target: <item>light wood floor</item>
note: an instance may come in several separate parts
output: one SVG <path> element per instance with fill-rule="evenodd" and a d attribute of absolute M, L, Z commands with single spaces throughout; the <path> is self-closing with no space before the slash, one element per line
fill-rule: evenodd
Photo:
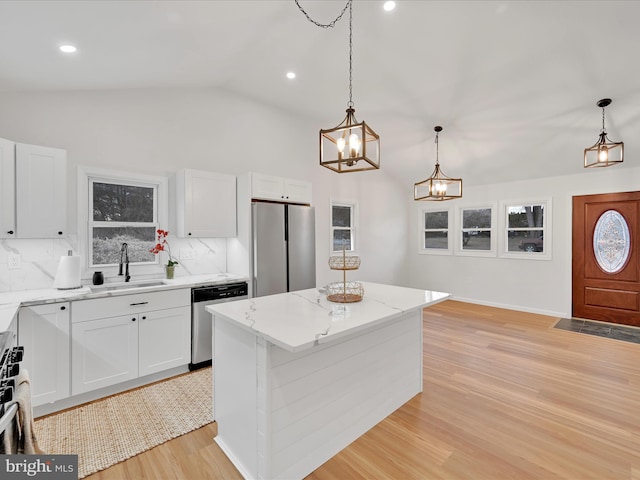
<path fill-rule="evenodd" d="M 306 480 L 361 479 L 479 480 L 524 479 L 614 480 L 623 479 L 640 480 L 640 345 L 551 328 L 557 318 L 449 301 L 424 310 L 424 391 L 309 476 Z M 213 427 L 208 426 L 167 443 L 87 478 L 91 480 L 154 479 L 237 479 L 241 478 L 213 441 Z"/>

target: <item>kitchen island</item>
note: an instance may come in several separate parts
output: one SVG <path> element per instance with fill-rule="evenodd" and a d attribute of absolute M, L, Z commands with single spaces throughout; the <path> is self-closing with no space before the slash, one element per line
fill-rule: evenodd
<path fill-rule="evenodd" d="M 246 479 L 297 479 L 306 476 L 386 417 L 422 390 L 422 309 L 448 298 L 449 294 L 436 292 L 363 282 L 365 293 L 362 302 L 346 304 L 329 302 L 322 291 L 312 289 L 208 306 L 207 310 L 213 314 L 213 360 L 214 418 L 218 424 L 217 443 Z"/>

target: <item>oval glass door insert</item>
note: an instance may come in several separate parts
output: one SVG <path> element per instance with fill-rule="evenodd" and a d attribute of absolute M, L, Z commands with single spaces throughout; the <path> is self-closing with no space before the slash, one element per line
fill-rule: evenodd
<path fill-rule="evenodd" d="M 606 272 L 611 274 L 619 272 L 625 265 L 628 259 L 630 252 L 630 236 L 628 224 L 623 216 L 618 212 L 614 210 L 608 210 L 601 215 L 596 224 L 593 239 L 593 247 L 596 260 L 601 269 Z"/>

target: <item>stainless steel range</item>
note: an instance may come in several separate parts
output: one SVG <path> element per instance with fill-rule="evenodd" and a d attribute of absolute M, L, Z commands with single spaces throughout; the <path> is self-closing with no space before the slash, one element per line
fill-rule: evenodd
<path fill-rule="evenodd" d="M 9 331 L 0 333 L 0 453 L 7 454 L 11 454 L 18 453 L 18 446 L 19 430 L 17 414 L 19 406 L 16 400 L 18 383 L 18 376 L 20 372 L 20 363 L 23 358 L 23 347 L 15 347 L 15 334 Z"/>

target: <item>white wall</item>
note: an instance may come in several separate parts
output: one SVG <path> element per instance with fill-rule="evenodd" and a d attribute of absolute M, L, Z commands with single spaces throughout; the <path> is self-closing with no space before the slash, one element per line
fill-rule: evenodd
<path fill-rule="evenodd" d="M 484 258 L 452 255 L 444 256 L 417 254 L 420 234 L 419 211 L 424 202 L 413 202 L 408 242 L 410 284 L 415 287 L 449 292 L 457 299 L 478 303 L 560 316 L 571 316 L 571 278 L 572 260 L 571 243 L 572 197 L 576 195 L 631 191 L 640 190 L 640 168 L 622 168 L 611 167 L 589 170 L 577 175 L 466 188 L 462 199 L 448 202 L 455 209 L 462 205 L 467 206 L 482 205 L 489 201 L 552 200 L 552 258 L 548 260 L 515 259 L 498 257 Z"/>
<path fill-rule="evenodd" d="M 586 171 L 578 175 L 479 187 L 465 187 L 464 199 L 448 202 L 455 208 L 491 201 L 553 198 L 552 260 L 544 261 L 477 257 L 418 255 L 418 212 L 423 203 L 412 201 L 412 185 L 400 185 L 390 176 L 392 152 L 382 151 L 382 170 L 340 175 L 318 166 L 317 137 L 320 125 L 298 114 L 282 111 L 215 89 L 186 90 L 138 90 L 91 92 L 0 94 L 0 136 L 14 141 L 67 149 L 69 167 L 69 237 L 63 240 L 0 240 L 0 291 L 50 287 L 59 257 L 69 248 L 79 251 L 76 239 L 76 166 L 81 165 L 168 176 L 183 167 L 236 174 L 253 171 L 309 180 L 313 183 L 313 202 L 316 206 L 317 276 L 319 285 L 340 280 L 340 272 L 328 270 L 330 199 L 359 201 L 358 250 L 362 260 L 361 270 L 348 273 L 348 279 L 397 284 L 450 292 L 457 298 L 481 303 L 566 316 L 571 312 L 571 199 L 572 195 L 640 190 L 640 169 L 614 167 Z M 201 273 L 202 264 L 215 271 L 227 268 L 225 244 L 217 241 L 197 245 L 172 238 L 172 248 L 196 248 L 199 256 L 176 274 Z M 23 252 L 21 270 L 7 270 L 7 253 Z"/>
<path fill-rule="evenodd" d="M 59 258 L 69 247 L 83 254 L 83 246 L 77 245 L 76 204 L 77 166 L 89 166 L 147 174 L 169 176 L 183 167 L 235 174 L 253 171 L 312 181 L 316 216 L 318 277 L 320 285 L 336 280 L 335 272 L 330 272 L 326 264 L 329 253 L 329 196 L 347 196 L 359 200 L 362 243 L 363 268 L 353 279 L 398 283 L 403 281 L 406 243 L 402 238 L 407 227 L 406 202 L 395 183 L 383 170 L 369 173 L 337 175 L 318 165 L 318 132 L 321 126 L 299 114 L 284 111 L 217 89 L 166 90 L 165 89 L 86 92 L 0 94 L 0 137 L 19 142 L 67 149 L 68 159 L 68 236 L 65 240 L 46 241 L 0 240 L 0 291 L 50 287 Z M 194 248 L 199 257 L 181 265 L 175 274 L 202 273 L 203 260 L 214 271 L 226 268 L 226 246 L 218 242 L 195 243 L 191 240 L 179 240 L 171 235 L 172 249 Z M 21 270 L 7 270 L 7 252 L 32 252 L 24 256 Z M 116 273 L 113 269 L 104 273 L 108 277 Z"/>
<path fill-rule="evenodd" d="M 356 227 L 356 249 L 361 261 L 360 270 L 347 272 L 347 280 L 364 281 L 400 285 L 406 285 L 408 281 L 406 265 L 407 251 L 406 233 L 409 227 L 407 200 L 410 191 L 390 178 L 382 157 L 380 170 L 345 174 L 336 174 L 324 168 L 314 176 L 314 202 L 316 206 L 316 225 L 330 225 L 330 201 L 358 200 L 358 217 Z M 323 227 L 317 236 L 317 270 L 318 286 L 342 280 L 342 271 L 333 271 L 328 268 L 328 259 L 331 254 L 330 231 Z"/>

